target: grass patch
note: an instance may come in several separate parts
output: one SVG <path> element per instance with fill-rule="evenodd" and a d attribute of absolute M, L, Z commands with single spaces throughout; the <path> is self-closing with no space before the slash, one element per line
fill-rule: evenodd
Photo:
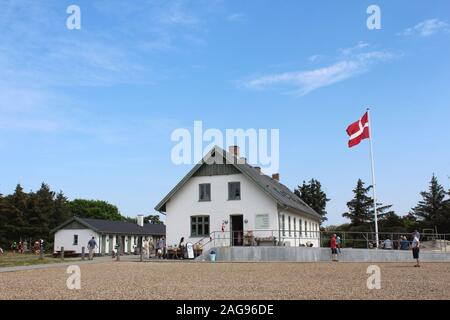
<path fill-rule="evenodd" d="M 20 266 L 25 266 L 41 264 L 59 263 L 62 262 L 60 258 L 53 258 L 52 255 L 45 255 L 42 261 L 37 255 L 31 254 L 21 254 L 9 252 L 6 252 L 2 255 L 0 255 L 0 268 Z"/>

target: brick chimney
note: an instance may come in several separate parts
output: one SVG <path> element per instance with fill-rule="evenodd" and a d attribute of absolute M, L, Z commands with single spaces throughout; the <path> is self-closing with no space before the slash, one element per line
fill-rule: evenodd
<path fill-rule="evenodd" d="M 259 174 L 261 174 L 261 167 L 257 166 L 255 167 L 254 167 Z"/>
<path fill-rule="evenodd" d="M 229 153 L 239 158 L 240 156 L 240 150 L 239 146 L 235 146 L 237 145 L 233 146 L 229 146 Z"/>
<path fill-rule="evenodd" d="M 272 179 L 277 180 L 275 181 L 280 181 L 280 177 L 279 173 L 276 173 L 272 174 Z"/>

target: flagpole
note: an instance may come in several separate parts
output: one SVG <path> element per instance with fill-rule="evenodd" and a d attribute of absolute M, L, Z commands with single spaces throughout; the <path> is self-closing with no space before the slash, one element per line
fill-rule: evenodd
<path fill-rule="evenodd" d="M 376 249 L 380 248 L 379 247 L 378 221 L 377 202 L 376 184 L 375 173 L 374 155 L 373 152 L 372 130 L 372 129 L 370 113 L 370 108 L 367 108 L 367 109 L 369 128 L 370 151 L 371 162 L 372 176 L 372 178 L 373 198 L 374 202 L 374 210 L 375 222 L 376 244 Z"/>

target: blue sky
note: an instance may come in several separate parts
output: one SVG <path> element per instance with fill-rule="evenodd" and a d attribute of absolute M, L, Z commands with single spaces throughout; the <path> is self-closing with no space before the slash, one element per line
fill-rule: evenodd
<path fill-rule="evenodd" d="M 446 0 L 429 2 L 423 1 L 280 1 L 266 0 L 240 1 L 210 0 L 182 1 L 81 1 L 0 0 L 0 193 L 11 193 L 18 182 L 27 190 L 36 190 L 43 180 L 56 190 L 62 189 L 70 199 L 80 197 L 106 200 L 117 205 L 124 215 L 152 214 L 153 208 L 191 167 L 172 165 L 170 154 L 174 144 L 169 137 L 176 128 L 192 128 L 195 120 L 201 120 L 206 128 L 280 129 L 280 173 L 282 182 L 292 188 L 306 179 L 318 178 L 331 199 L 328 208 L 329 223 L 346 222 L 341 216 L 358 178 L 370 183 L 370 166 L 367 141 L 350 151 L 347 147 L 346 126 L 361 117 L 367 105 L 372 108 L 372 116 L 379 200 L 393 205 L 398 214 L 405 214 L 414 206 L 434 172 L 446 187 L 450 188 L 450 131 L 448 125 L 450 117 L 450 3 Z M 366 27 L 367 7 L 372 4 L 380 5 L 382 30 L 370 30 Z M 81 30 L 66 29 L 67 7 L 76 3 L 81 9 Z"/>

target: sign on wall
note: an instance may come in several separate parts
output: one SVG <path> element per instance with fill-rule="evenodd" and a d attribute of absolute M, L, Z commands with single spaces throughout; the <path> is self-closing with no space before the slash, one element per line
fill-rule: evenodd
<path fill-rule="evenodd" d="M 194 255 L 193 244 L 189 242 L 189 243 L 186 244 L 187 254 L 188 259 L 194 259 L 195 257 Z"/>
<path fill-rule="evenodd" d="M 269 214 L 256 214 L 255 219 L 255 229 L 258 230 L 265 230 L 270 228 L 270 225 Z"/>

